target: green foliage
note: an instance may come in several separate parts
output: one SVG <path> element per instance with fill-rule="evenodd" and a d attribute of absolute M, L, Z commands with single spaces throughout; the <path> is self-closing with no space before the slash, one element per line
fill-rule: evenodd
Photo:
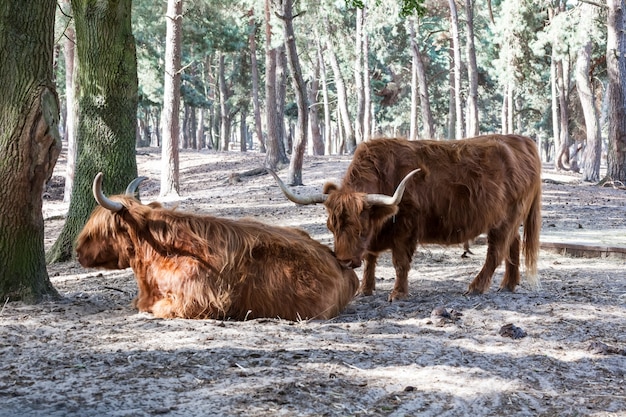
<path fill-rule="evenodd" d="M 427 13 L 427 9 L 424 4 L 426 0 L 399 0 L 401 4 L 400 11 L 400 16 L 407 17 L 415 14 L 419 16 L 423 16 Z M 346 5 L 351 8 L 365 8 L 364 0 L 346 0 Z M 375 5 L 378 6 L 382 4 L 382 0 L 376 0 Z"/>

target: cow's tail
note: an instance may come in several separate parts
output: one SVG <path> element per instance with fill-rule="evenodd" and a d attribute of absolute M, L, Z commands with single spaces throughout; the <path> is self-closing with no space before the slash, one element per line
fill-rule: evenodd
<path fill-rule="evenodd" d="M 523 253 L 525 260 L 526 278 L 529 285 L 535 288 L 539 288 L 540 284 L 537 272 L 537 264 L 540 245 L 541 215 L 541 186 L 539 186 L 536 191 L 532 202 L 524 223 L 524 236 Z"/>

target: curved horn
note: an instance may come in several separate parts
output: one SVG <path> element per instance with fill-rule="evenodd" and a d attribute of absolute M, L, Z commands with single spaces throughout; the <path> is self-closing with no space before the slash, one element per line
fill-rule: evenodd
<path fill-rule="evenodd" d="M 290 190 L 287 187 L 274 171 L 266 167 L 267 172 L 269 172 L 275 179 L 281 189 L 287 198 L 291 201 L 297 204 L 306 205 L 321 203 L 325 202 L 328 196 L 324 194 L 316 194 L 305 196 L 296 195 Z"/>
<path fill-rule="evenodd" d="M 401 200 L 403 196 L 408 180 L 416 173 L 422 169 L 418 168 L 408 173 L 400 183 L 397 187 L 395 192 L 393 196 L 389 196 L 381 194 L 368 194 L 366 200 L 369 204 L 374 205 L 397 205 Z"/>
<path fill-rule="evenodd" d="M 130 182 L 126 189 L 125 194 L 129 196 L 136 196 L 138 187 L 144 180 L 148 179 L 147 177 L 143 176 L 141 177 L 135 178 L 134 180 Z"/>
<path fill-rule="evenodd" d="M 124 206 L 119 202 L 113 201 L 106 197 L 102 191 L 102 187 L 103 173 L 99 172 L 94 179 L 92 189 L 94 197 L 98 204 L 104 208 L 113 212 L 117 212 L 121 210 Z"/>

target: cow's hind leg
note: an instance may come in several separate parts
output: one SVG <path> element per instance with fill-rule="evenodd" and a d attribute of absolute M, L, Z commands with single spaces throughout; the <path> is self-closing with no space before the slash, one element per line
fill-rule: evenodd
<path fill-rule="evenodd" d="M 515 235 L 511 240 L 509 248 L 509 254 L 505 264 L 505 272 L 503 280 L 500 286 L 500 290 L 507 290 L 513 292 L 518 284 L 520 283 L 520 274 L 519 270 L 520 258 L 520 238 L 519 233 L 515 233 Z"/>
<path fill-rule="evenodd" d="M 365 295 L 367 296 L 372 295 L 375 288 L 375 272 L 377 261 L 378 255 L 367 253 L 364 257 L 365 264 L 363 276 L 361 286 L 359 292 L 361 295 Z"/>
<path fill-rule="evenodd" d="M 481 294 L 487 291 L 491 283 L 494 271 L 501 263 L 504 257 L 504 252 L 510 234 L 507 230 L 495 229 L 488 232 L 488 244 L 486 260 L 480 272 L 479 273 L 470 284 L 466 293 L 467 294 Z"/>

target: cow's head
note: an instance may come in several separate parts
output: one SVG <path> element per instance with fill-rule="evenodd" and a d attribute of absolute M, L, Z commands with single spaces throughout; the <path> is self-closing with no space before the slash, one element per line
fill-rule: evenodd
<path fill-rule="evenodd" d="M 371 241 L 384 222 L 397 213 L 407 182 L 420 169 L 416 169 L 407 174 L 397 187 L 393 197 L 381 194 L 370 194 L 339 187 L 333 183 L 325 184 L 322 194 L 299 196 L 290 191 L 273 171 L 268 170 L 274 177 L 287 198 L 298 204 L 310 204 L 323 203 L 326 207 L 328 213 L 327 226 L 334 236 L 334 247 L 336 256 L 340 263 L 349 267 L 355 268 L 361 265 L 364 255 Z"/>
<path fill-rule="evenodd" d="M 98 173 L 94 180 L 92 190 L 95 198 L 99 205 L 95 209 L 81 232 L 76 239 L 76 248 L 77 258 L 81 266 L 110 269 L 123 269 L 129 267 L 134 252 L 133 245 L 128 230 L 128 225 L 120 214 L 132 205 L 142 205 L 135 197 L 137 188 L 146 177 L 140 177 L 132 181 L 127 188 L 125 194 L 109 198 L 105 196 L 102 190 L 102 173 Z"/>

